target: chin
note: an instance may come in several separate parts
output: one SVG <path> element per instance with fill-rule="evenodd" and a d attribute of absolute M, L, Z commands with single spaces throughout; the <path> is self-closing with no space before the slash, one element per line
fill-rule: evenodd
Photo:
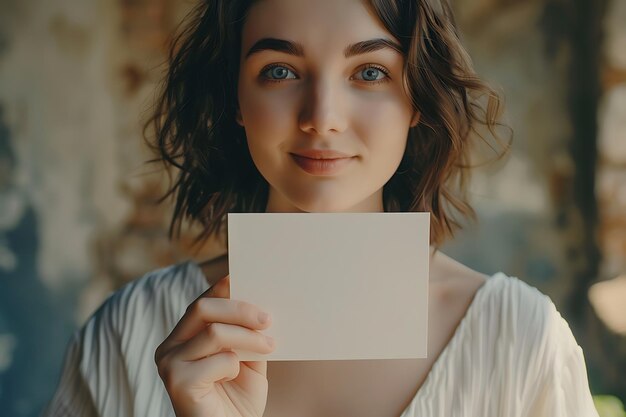
<path fill-rule="evenodd" d="M 351 211 L 351 208 L 355 207 L 357 203 L 350 201 L 346 201 L 345 198 L 335 197 L 336 198 L 328 197 L 320 198 L 316 198 L 300 199 L 299 201 L 291 200 L 296 207 L 304 212 L 315 213 L 349 212 Z"/>
<path fill-rule="evenodd" d="M 351 211 L 347 207 L 335 205 L 319 204 L 312 205 L 304 206 L 297 207 L 304 212 L 311 213 L 328 213 L 347 212 Z"/>
<path fill-rule="evenodd" d="M 359 184 L 349 183 L 337 184 L 336 180 L 323 183 L 310 184 L 299 182 L 295 182 L 284 184 L 278 184 L 273 189 L 277 196 L 277 201 L 282 201 L 281 205 L 286 207 L 290 206 L 299 211 L 313 213 L 322 213 L 343 212 L 364 211 L 359 209 L 371 204 L 372 192 L 368 192 L 369 190 L 358 187 Z"/>

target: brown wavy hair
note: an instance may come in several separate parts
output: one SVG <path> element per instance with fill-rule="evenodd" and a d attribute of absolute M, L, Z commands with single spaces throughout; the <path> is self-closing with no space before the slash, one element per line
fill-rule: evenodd
<path fill-rule="evenodd" d="M 183 221 L 197 222 L 203 227 L 195 242 L 199 242 L 222 232 L 227 212 L 264 212 L 267 204 L 268 184 L 256 168 L 248 150 L 244 128 L 236 122 L 238 74 L 242 27 L 252 0 L 202 0 L 184 20 L 177 36 L 173 38 L 168 61 L 168 70 L 152 115 L 145 128 L 154 128 L 153 138 L 145 138 L 157 157 L 149 162 L 163 162 L 170 176 L 170 186 L 159 202 L 173 196 L 175 203 L 169 231 L 170 237 L 179 236 Z M 385 212 L 431 212 L 431 243 L 438 247 L 463 226 L 455 215 L 476 220 L 476 213 L 468 202 L 466 189 L 473 139 L 488 141 L 482 133 L 486 132 L 501 145 L 501 152 L 492 146 L 498 160 L 509 152 L 511 140 L 504 145 L 497 133 L 502 102 L 497 93 L 475 74 L 469 57 L 461 43 L 451 8 L 447 0 L 366 0 L 366 4 L 401 45 L 405 60 L 404 71 L 412 104 L 421 114 L 419 125 L 409 130 L 406 150 L 398 169 L 382 190 Z M 176 172 L 176 179 L 172 179 L 172 167 Z"/>

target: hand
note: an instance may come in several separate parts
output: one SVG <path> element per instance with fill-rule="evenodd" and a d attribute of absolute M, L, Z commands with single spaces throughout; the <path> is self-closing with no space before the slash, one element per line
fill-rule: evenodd
<path fill-rule="evenodd" d="M 230 300 L 230 282 L 228 274 L 193 302 L 167 338 L 159 346 L 155 353 L 155 361 L 177 417 L 262 417 L 266 406 L 268 389 L 267 374 L 267 361 L 239 361 L 237 354 L 231 349 L 238 349 L 265 354 L 274 351 L 274 344 L 258 331 L 269 328 L 271 317 L 264 322 L 259 318 L 263 311 L 251 304 L 240 301 Z"/>

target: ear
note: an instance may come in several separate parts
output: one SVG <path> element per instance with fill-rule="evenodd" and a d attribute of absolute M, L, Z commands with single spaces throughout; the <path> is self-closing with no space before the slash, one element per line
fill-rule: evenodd
<path fill-rule="evenodd" d="M 412 128 L 417 126 L 421 117 L 421 113 L 418 111 L 416 111 L 413 116 L 410 126 Z"/>

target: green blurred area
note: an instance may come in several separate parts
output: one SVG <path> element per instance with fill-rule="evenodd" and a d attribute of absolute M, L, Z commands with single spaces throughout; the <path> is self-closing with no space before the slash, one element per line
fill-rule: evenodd
<path fill-rule="evenodd" d="M 594 403 L 600 417 L 626 417 L 626 412 L 623 404 L 617 397 L 606 395 L 595 395 L 593 397 Z"/>

